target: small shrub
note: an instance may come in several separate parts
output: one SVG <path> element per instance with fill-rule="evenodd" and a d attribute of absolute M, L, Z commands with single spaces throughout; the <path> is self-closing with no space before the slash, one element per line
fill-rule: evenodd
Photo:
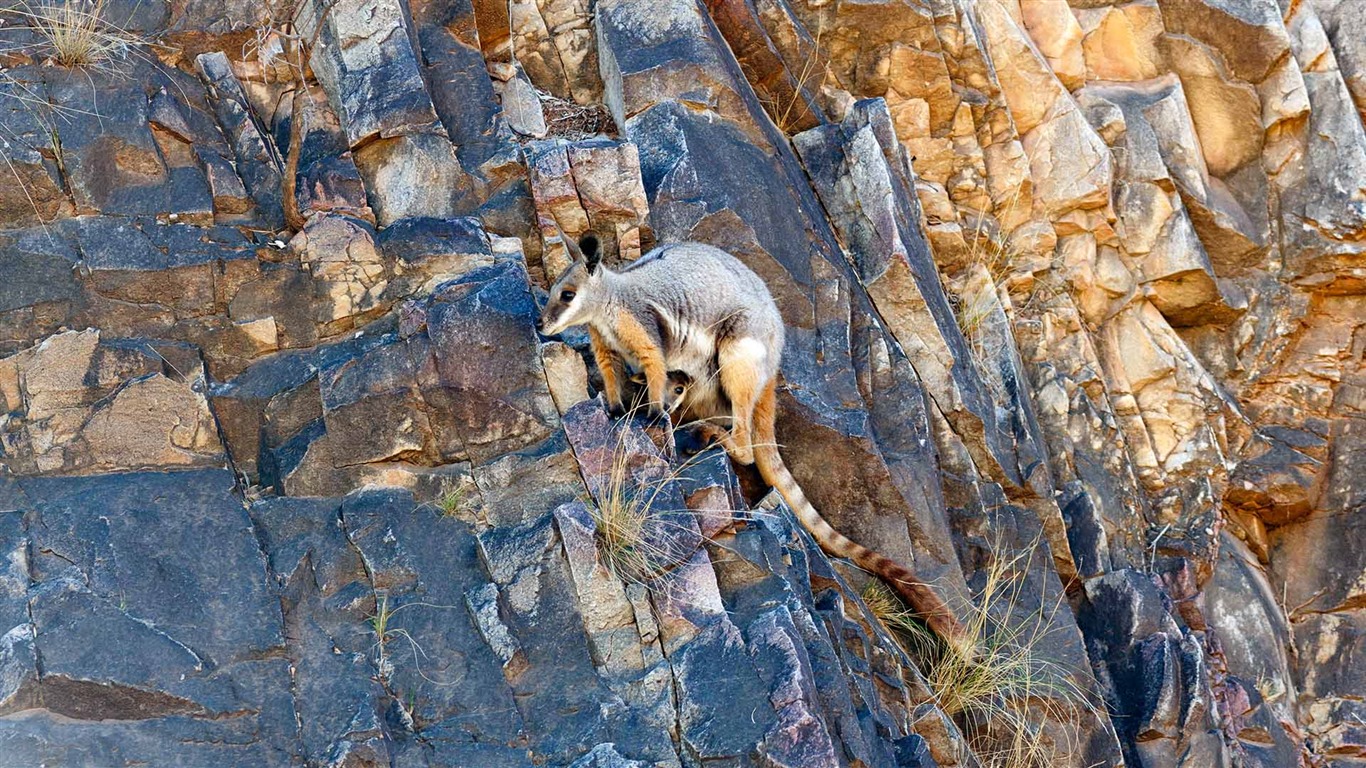
<path fill-rule="evenodd" d="M 629 583 L 638 583 L 649 579 L 667 563 L 667 553 L 651 541 L 659 515 L 653 508 L 658 495 L 672 478 L 667 476 L 652 482 L 638 482 L 631 471 L 630 454 L 625 444 L 625 430 L 621 430 L 615 447 L 606 485 L 595 504 L 590 504 L 592 519 L 595 527 L 598 552 L 604 564 L 619 578 Z"/>

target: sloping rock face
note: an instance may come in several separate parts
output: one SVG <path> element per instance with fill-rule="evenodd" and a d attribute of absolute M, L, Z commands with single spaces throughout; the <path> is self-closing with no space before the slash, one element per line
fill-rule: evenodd
<path fill-rule="evenodd" d="M 862 766 L 1258 767 L 1362 765 L 1366 755 L 1366 8 L 1359 0 L 940 0 L 309 0 L 288 4 L 140 1 L 97 4 L 101 27 L 120 43 L 86 66 L 65 67 L 31 15 L 0 13 L 0 402 L 0 766 Z M 593 231 L 619 265 L 661 242 L 701 240 L 730 250 L 767 281 L 787 324 L 777 428 L 784 458 L 813 503 L 842 533 L 911 567 L 965 623 L 985 626 L 971 663 L 1025 644 L 1032 678 L 1019 729 L 1041 753 L 1003 754 L 1000 722 L 956 701 L 932 660 L 869 595 L 870 576 L 821 551 L 756 476 L 713 449 L 685 460 L 683 430 L 608 416 L 584 333 L 542 338 L 533 324 L 546 288 L 570 262 L 564 239 Z M 302 228 L 284 228 L 292 142 Z"/>

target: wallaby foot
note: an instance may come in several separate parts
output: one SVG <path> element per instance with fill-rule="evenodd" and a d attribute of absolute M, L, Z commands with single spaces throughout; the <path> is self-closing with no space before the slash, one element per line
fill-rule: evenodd
<path fill-rule="evenodd" d="M 751 445 L 741 445 L 734 440 L 730 435 L 725 439 L 725 445 L 727 452 L 733 461 L 741 465 L 748 466 L 755 464 L 755 458 L 753 449 Z"/>
<path fill-rule="evenodd" d="M 727 434 L 726 430 L 716 425 L 705 423 L 700 423 L 679 431 L 681 437 L 680 442 L 681 450 L 688 455 L 695 455 L 719 445 L 723 445 Z"/>

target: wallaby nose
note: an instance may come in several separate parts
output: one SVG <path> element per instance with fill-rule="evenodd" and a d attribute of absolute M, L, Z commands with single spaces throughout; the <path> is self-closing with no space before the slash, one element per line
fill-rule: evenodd
<path fill-rule="evenodd" d="M 535 321 L 534 325 L 536 332 L 542 332 L 544 329 L 544 323 L 542 319 L 538 317 Z"/>

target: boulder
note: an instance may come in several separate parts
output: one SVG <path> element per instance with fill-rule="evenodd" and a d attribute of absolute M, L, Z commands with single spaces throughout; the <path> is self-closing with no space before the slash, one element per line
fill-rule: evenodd
<path fill-rule="evenodd" d="M 265 561 L 228 470 L 212 469 L 183 472 L 120 473 L 88 478 L 26 478 L 19 486 L 25 533 L 36 556 L 28 563 L 26 584 L 32 648 L 43 661 L 40 674 L 29 673 L 26 682 L 34 704 L 9 696 L 0 723 L 9 757 L 24 763 L 42 760 L 97 764 L 126 759 L 192 765 L 261 765 L 300 756 L 293 716 L 291 670 L 281 654 L 286 644 L 280 608 L 266 580 Z M 13 547 L 15 529 L 6 529 L 7 543 Z M 24 718 L 12 717 L 17 709 L 29 710 Z M 7 668 L 17 657 L 6 653 Z"/>

